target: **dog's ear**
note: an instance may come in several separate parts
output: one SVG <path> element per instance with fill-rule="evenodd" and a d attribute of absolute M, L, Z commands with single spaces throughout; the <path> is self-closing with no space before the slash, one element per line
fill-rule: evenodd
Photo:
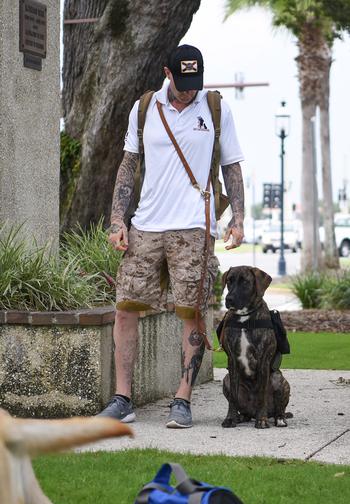
<path fill-rule="evenodd" d="M 263 297 L 264 294 L 266 290 L 270 284 L 272 280 L 272 277 L 265 272 L 261 270 L 258 268 L 252 268 L 253 271 L 255 276 L 256 282 L 257 293 L 259 297 Z"/>
<path fill-rule="evenodd" d="M 229 270 L 226 271 L 222 276 L 221 283 L 222 281 L 222 292 L 223 292 L 226 285 L 227 279 L 227 277 L 231 269 L 230 267 Z"/>

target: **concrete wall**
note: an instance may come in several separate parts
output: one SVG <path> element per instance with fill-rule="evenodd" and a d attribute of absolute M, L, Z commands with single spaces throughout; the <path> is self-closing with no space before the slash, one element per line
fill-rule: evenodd
<path fill-rule="evenodd" d="M 21 223 L 27 219 L 27 233 L 36 237 L 40 244 L 49 239 L 57 241 L 59 226 L 59 137 L 60 104 L 59 61 L 60 4 L 58 0 L 41 0 L 47 7 L 47 57 L 42 62 L 42 72 L 23 67 L 23 53 L 19 52 L 19 0 L 0 0 L 0 221 L 7 220 L 11 223 Z"/>
<path fill-rule="evenodd" d="M 30 321 L 27 325 L 15 323 L 22 316 L 21 312 L 13 313 L 7 312 L 6 317 L 0 318 L 0 406 L 16 415 L 52 418 L 76 415 L 89 415 L 97 413 L 114 392 L 113 324 L 109 323 L 88 326 L 87 316 L 98 323 L 98 315 L 84 313 L 80 314 L 80 321 L 87 325 L 57 325 L 57 313 L 52 312 L 53 325 L 48 325 L 50 313 L 26 315 Z M 136 404 L 143 404 L 175 393 L 181 377 L 181 340 L 182 324 L 172 312 L 158 315 L 150 315 L 140 319 L 139 326 L 140 333 L 139 350 L 134 376 L 133 398 Z M 206 351 L 197 381 L 198 385 L 213 378 L 212 353 Z M 65 316 L 62 312 L 62 324 L 71 322 L 68 317 L 75 317 L 80 323 L 76 313 Z M 212 327 L 211 310 L 208 319 L 208 327 Z M 113 311 L 109 315 L 111 320 L 114 315 Z M 14 323 L 5 323 L 11 319 Z"/>

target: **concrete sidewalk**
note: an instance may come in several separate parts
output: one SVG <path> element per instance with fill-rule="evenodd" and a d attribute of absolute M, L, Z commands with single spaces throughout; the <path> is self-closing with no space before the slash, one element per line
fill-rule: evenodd
<path fill-rule="evenodd" d="M 102 441 L 88 446 L 83 450 L 119 450 L 129 448 L 154 448 L 179 452 L 190 452 L 196 454 L 224 454 L 232 456 L 266 456 L 280 458 L 292 458 L 342 464 L 350 464 L 350 384 L 343 383 L 339 378 L 350 380 L 350 371 L 285 370 L 284 374 L 291 386 L 291 399 L 287 409 L 293 413 L 294 418 L 288 420 L 288 428 L 277 428 L 272 425 L 270 429 L 260 430 L 254 428 L 254 422 L 243 424 L 233 429 L 224 429 L 220 426 L 227 413 L 227 402 L 222 393 L 222 380 L 226 373 L 226 369 L 216 369 L 214 381 L 195 388 L 192 401 L 192 410 L 194 422 L 193 428 L 180 430 L 168 429 L 165 426 L 171 398 L 158 401 L 140 408 L 136 410 L 137 421 L 132 425 L 135 433 L 135 439 L 119 439 Z"/>
<path fill-rule="evenodd" d="M 300 302 L 298 298 L 288 289 L 275 288 L 274 286 L 270 286 L 267 290 L 264 296 L 264 299 L 270 309 L 276 309 L 280 311 L 291 311 L 300 310 L 302 307 Z"/>

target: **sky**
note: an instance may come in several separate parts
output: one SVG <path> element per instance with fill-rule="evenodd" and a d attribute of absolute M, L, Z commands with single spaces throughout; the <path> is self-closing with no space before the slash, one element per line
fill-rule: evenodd
<path fill-rule="evenodd" d="M 297 69 L 295 61 L 298 51 L 295 38 L 287 30 L 272 28 L 270 12 L 260 8 L 255 8 L 239 12 L 224 21 L 225 0 L 202 0 L 199 8 L 186 35 L 181 42 L 197 46 L 203 54 L 205 69 L 205 84 L 230 83 L 235 82 L 235 74 L 242 73 L 246 82 L 270 82 L 268 87 L 247 88 L 241 98 L 236 98 L 235 89 L 220 89 L 221 94 L 231 107 L 245 160 L 241 165 L 245 184 L 247 206 L 251 204 L 255 193 L 255 204 L 262 201 L 262 183 L 280 183 L 280 141 L 275 132 L 275 114 L 282 100 L 286 101 L 290 117 L 290 133 L 286 140 L 285 151 L 286 204 L 289 209 L 293 203 L 300 204 L 301 167 L 302 157 L 301 130 L 301 115 Z M 336 201 L 339 188 L 342 187 L 344 179 L 348 179 L 348 194 L 350 190 L 350 145 L 347 121 L 350 116 L 350 102 L 349 98 L 350 82 L 350 37 L 346 35 L 343 41 L 335 41 L 331 74 L 331 94 L 330 103 L 331 125 L 331 156 L 333 180 L 333 194 Z M 318 148 L 318 161 L 319 195 L 322 199 L 321 168 L 320 152 Z"/>

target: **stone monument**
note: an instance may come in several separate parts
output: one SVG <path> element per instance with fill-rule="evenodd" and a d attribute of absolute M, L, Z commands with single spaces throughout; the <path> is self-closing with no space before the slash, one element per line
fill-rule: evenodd
<path fill-rule="evenodd" d="M 59 216 L 60 89 L 60 66 L 59 62 L 60 40 L 60 2 L 56 0 L 0 0 L 0 222 L 5 221 L 16 224 L 25 223 L 25 234 L 35 237 L 37 243 L 42 244 L 49 240 L 58 246 Z"/>

